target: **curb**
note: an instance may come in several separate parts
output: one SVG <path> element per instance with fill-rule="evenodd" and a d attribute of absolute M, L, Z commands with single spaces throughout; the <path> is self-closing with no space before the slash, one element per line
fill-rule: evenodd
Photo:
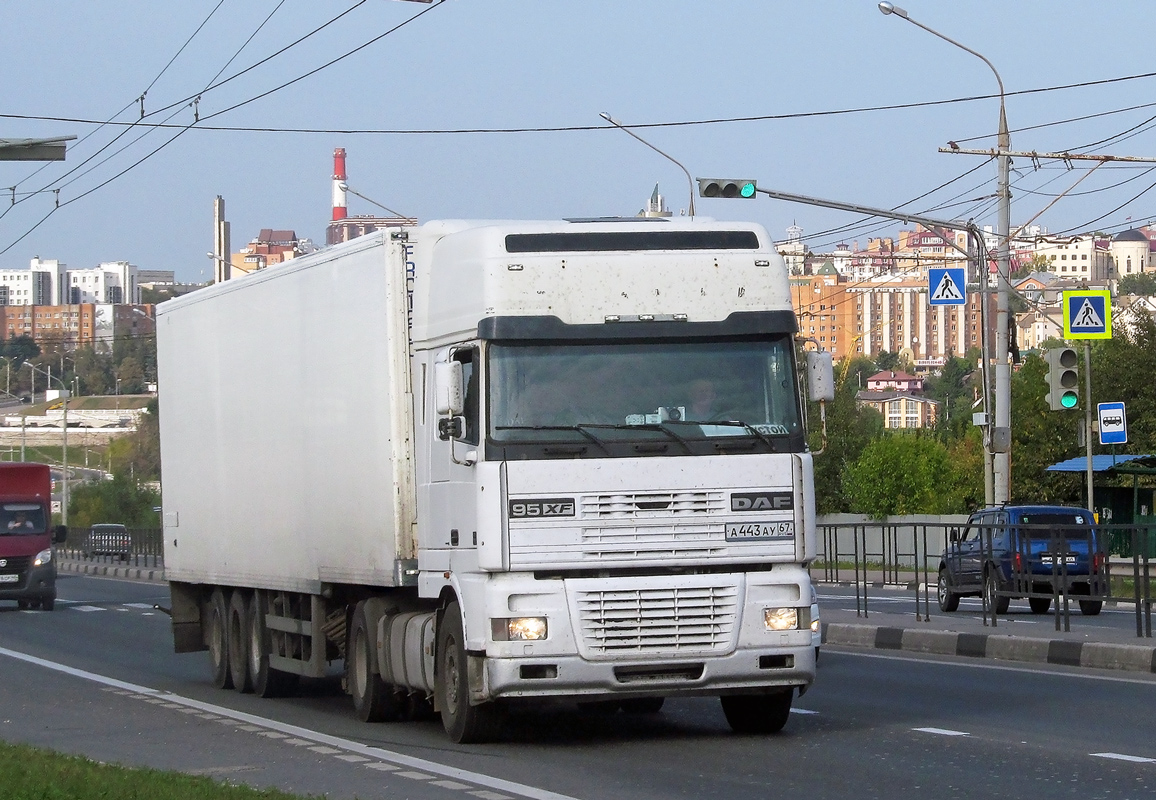
<path fill-rule="evenodd" d="M 858 648 L 909 652 L 1104 669 L 1134 671 L 1156 674 L 1156 646 L 1150 646 L 1033 638 L 1007 635 L 909 629 L 894 627 L 839 623 L 824 623 L 822 627 L 822 643 Z"/>
<path fill-rule="evenodd" d="M 63 561 L 58 563 L 58 571 L 101 577 L 128 579 L 155 582 L 164 582 L 165 576 L 163 567 L 137 567 L 79 563 Z"/>

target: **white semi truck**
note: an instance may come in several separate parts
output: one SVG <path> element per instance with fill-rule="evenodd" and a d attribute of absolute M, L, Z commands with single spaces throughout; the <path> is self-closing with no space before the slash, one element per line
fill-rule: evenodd
<path fill-rule="evenodd" d="M 208 650 L 215 685 L 271 696 L 292 692 L 299 677 L 333 675 L 340 666 L 359 718 L 372 722 L 437 711 L 455 742 L 492 738 L 505 707 L 560 698 L 655 711 L 666 697 L 717 695 L 736 732 L 776 732 L 815 676 L 808 563 L 816 554 L 812 458 L 805 441 L 803 383 L 820 397 L 830 390 L 830 360 L 815 359 L 808 381 L 796 364 L 796 323 L 784 264 L 762 226 L 697 218 L 504 222 L 442 221 L 385 230 L 163 303 L 157 313 L 165 557 L 176 651 Z"/>

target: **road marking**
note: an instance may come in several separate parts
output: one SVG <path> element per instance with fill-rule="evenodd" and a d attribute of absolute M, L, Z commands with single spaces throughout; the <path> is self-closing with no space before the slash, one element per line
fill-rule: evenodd
<path fill-rule="evenodd" d="M 814 715 L 820 713 L 812 710 L 798 708 L 791 708 L 790 713 L 802 715 Z"/>
<path fill-rule="evenodd" d="M 1114 753 L 1106 752 L 1104 753 L 1093 753 L 1089 756 L 1129 762 L 1136 763 L 1156 763 L 1156 758 L 1143 757 Z"/>
<path fill-rule="evenodd" d="M 98 606 L 88 605 L 78 605 L 76 606 L 71 606 L 72 610 L 84 612 L 90 612 L 105 611 L 106 609 Z"/>
<path fill-rule="evenodd" d="M 390 765 L 424 771 L 444 778 L 453 779 L 488 788 L 468 793 L 486 800 L 507 800 L 508 795 L 488 790 L 495 789 L 532 800 L 578 800 L 573 797 L 532 786 L 369 745 L 298 726 L 185 697 L 149 687 L 124 681 L 79 669 L 0 646 L 1 655 L 109 687 L 121 689 L 147 696 L 162 698 L 170 702 L 207 712 L 212 712 L 237 722 L 252 724 L 300 738 L 310 744 L 326 745 L 390 764 L 374 768 L 385 769 Z"/>
<path fill-rule="evenodd" d="M 966 736 L 971 735 L 966 732 L 930 727 L 924 727 L 920 728 L 913 728 L 914 731 L 927 733 L 936 735 L 949 736 Z"/>
<path fill-rule="evenodd" d="M 154 608 L 154 604 L 144 603 L 125 603 L 124 606 L 128 608 L 132 608 L 150 610 L 150 611 Z"/>

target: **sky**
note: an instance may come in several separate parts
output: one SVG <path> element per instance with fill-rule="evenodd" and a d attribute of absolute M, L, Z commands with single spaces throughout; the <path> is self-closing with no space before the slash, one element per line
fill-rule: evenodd
<path fill-rule="evenodd" d="M 349 187 L 377 203 L 416 218 L 544 219 L 637 214 L 657 183 L 675 215 L 689 208 L 691 189 L 681 168 L 598 117 L 605 111 L 699 177 L 755 178 L 761 188 L 995 226 L 996 162 L 982 156 L 937 152 L 951 142 L 970 149 L 994 148 L 999 106 L 997 78 L 981 59 L 864 0 L 448 0 L 428 4 L 398 0 L 39 0 L 5 8 L 6 57 L 0 82 L 0 138 L 76 136 L 63 163 L 0 162 L 0 269 L 26 269 L 31 258 L 57 259 L 76 269 L 124 259 L 143 269 L 170 269 L 185 283 L 212 279 L 212 200 L 223 196 L 235 252 L 265 228 L 290 229 L 321 244 L 331 215 L 332 152 L 346 148 Z M 901 4 L 912 18 L 988 58 L 1003 80 L 1012 150 L 1156 157 L 1156 57 L 1150 34 L 1156 6 L 1147 0 L 1017 0 L 909 0 Z M 1105 164 L 1014 158 L 1012 227 L 1032 221 L 1058 235 L 1096 230 L 1114 233 L 1156 219 L 1156 164 Z M 697 216 L 758 221 L 778 240 L 795 223 L 815 252 L 897 233 L 900 223 L 760 197 L 752 201 L 695 198 Z M 350 194 L 349 214 L 383 214 L 380 208 Z"/>

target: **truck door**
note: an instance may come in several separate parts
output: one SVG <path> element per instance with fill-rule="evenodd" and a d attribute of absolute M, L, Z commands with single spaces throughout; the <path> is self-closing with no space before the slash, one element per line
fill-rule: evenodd
<path fill-rule="evenodd" d="M 479 352 L 476 347 L 462 347 L 451 352 L 450 359 L 461 365 L 464 400 L 460 438 L 433 439 L 431 455 L 431 485 L 430 490 L 432 531 L 438 544 L 452 549 L 475 547 L 475 502 L 476 482 L 473 464 L 476 460 L 480 442 L 481 418 Z"/>

